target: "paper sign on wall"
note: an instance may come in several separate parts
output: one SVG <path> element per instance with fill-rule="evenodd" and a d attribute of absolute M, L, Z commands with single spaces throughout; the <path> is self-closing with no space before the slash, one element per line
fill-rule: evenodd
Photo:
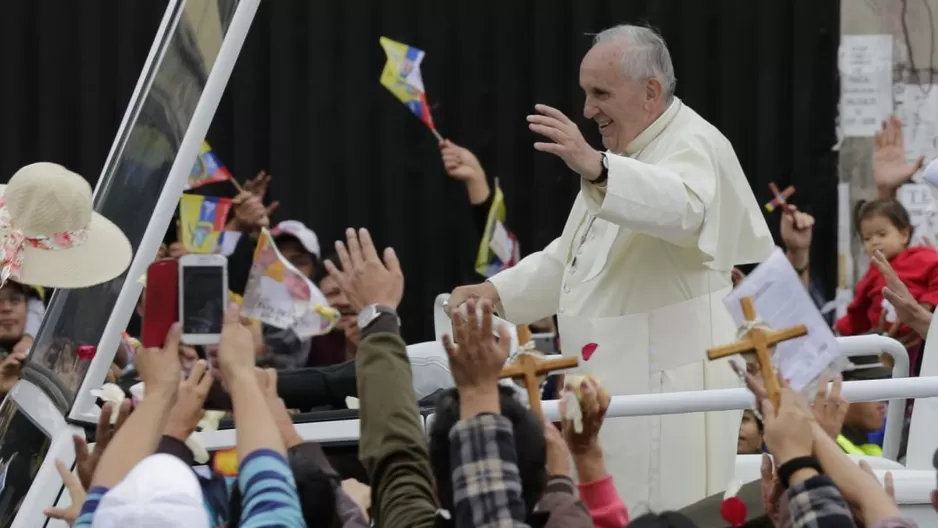
<path fill-rule="evenodd" d="M 892 83 L 893 39 L 892 35 L 844 35 L 839 50 L 839 66 L 841 77 L 841 109 L 840 124 L 844 137 L 872 137 L 879 128 L 882 121 L 893 112 Z"/>
<path fill-rule="evenodd" d="M 928 185 L 924 184 L 910 183 L 900 187 L 897 192 L 897 200 L 907 209 L 913 228 L 912 245 L 922 245 L 924 237 L 934 240 L 934 234 L 936 230 L 935 206 L 931 191 Z"/>
<path fill-rule="evenodd" d="M 926 163 L 933 159 L 938 158 L 938 85 L 900 84 L 895 85 L 895 100 L 896 114 L 903 123 L 903 134 L 905 145 L 906 158 L 912 163 L 920 157 L 925 157 Z"/>

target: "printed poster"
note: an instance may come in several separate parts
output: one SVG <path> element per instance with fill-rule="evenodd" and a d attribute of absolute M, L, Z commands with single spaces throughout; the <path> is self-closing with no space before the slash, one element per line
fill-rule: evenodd
<path fill-rule="evenodd" d="M 938 222 L 936 217 L 935 204 L 930 187 L 926 184 L 910 183 L 900 187 L 897 192 L 897 199 L 908 211 L 913 228 L 913 233 L 911 245 L 923 245 L 927 239 L 936 242 L 934 236 Z"/>
<path fill-rule="evenodd" d="M 932 160 L 938 158 L 938 85 L 900 84 L 895 85 L 895 108 L 896 114 L 903 124 L 903 134 L 906 158 L 911 163 L 923 156 L 926 164 Z"/>
<path fill-rule="evenodd" d="M 881 126 L 881 122 L 893 112 L 892 72 L 893 62 L 893 37 L 889 35 L 843 35 L 839 52 L 839 65 L 841 80 L 840 125 L 844 137 L 872 137 Z"/>

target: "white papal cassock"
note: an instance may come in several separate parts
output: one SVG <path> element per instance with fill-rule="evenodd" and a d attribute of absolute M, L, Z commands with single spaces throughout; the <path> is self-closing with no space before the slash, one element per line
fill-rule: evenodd
<path fill-rule="evenodd" d="M 704 356 L 707 347 L 734 341 L 736 329 L 721 300 L 731 288 L 730 271 L 734 265 L 761 261 L 774 249 L 770 233 L 729 141 L 714 127 L 675 97 L 666 112 L 630 144 L 623 155 L 609 155 L 609 174 L 605 186 L 584 181 L 561 235 L 545 248 L 489 279 L 500 295 L 500 314 L 518 325 L 558 313 L 563 354 L 580 355 L 580 372 L 594 375 L 613 395 L 688 391 L 738 386 L 738 381 L 724 361 L 709 363 Z M 676 509 L 724 490 L 733 476 L 740 411 L 631 418 L 607 418 L 600 435 L 607 465 L 622 499 L 631 508 Z M 588 361 L 581 355 L 585 344 L 598 344 Z"/>

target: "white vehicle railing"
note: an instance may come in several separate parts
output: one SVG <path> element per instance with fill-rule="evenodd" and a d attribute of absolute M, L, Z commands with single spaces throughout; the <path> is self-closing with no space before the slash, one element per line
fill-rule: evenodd
<path fill-rule="evenodd" d="M 901 343 L 894 339 L 879 335 L 865 335 L 861 336 L 837 337 L 843 356 L 852 357 L 885 353 L 892 357 L 894 364 L 892 375 L 892 379 L 896 380 L 909 377 L 910 363 L 907 349 Z M 886 418 L 886 427 L 883 444 L 883 452 L 885 457 L 897 461 L 901 442 L 902 432 L 905 420 L 906 399 L 891 399 L 888 404 Z"/>
<path fill-rule="evenodd" d="M 896 340 L 877 335 L 843 337 L 837 338 L 847 356 L 889 354 L 896 360 L 893 379 L 844 382 L 842 396 L 850 402 L 890 401 L 887 413 L 887 429 L 884 444 L 884 456 L 895 460 L 898 454 L 905 409 L 905 399 L 938 397 L 938 377 L 907 378 L 909 360 L 905 348 Z M 613 396 L 606 416 L 613 417 L 645 416 L 746 409 L 752 406 L 753 398 L 748 389 L 711 390 L 617 396 Z M 558 401 L 546 401 L 541 404 L 545 415 L 552 420 L 559 420 Z"/>
<path fill-rule="evenodd" d="M 938 397 L 938 377 L 908 378 L 909 359 L 905 348 L 896 340 L 877 335 L 841 337 L 836 340 L 846 356 L 890 354 L 895 362 L 894 379 L 845 382 L 842 397 L 854 402 L 891 400 L 887 411 L 887 429 L 883 454 L 894 461 L 897 457 L 904 418 L 906 398 Z M 615 396 L 611 399 L 608 417 L 627 417 L 746 409 L 752 407 L 753 397 L 747 389 L 732 389 Z M 319 422 L 299 425 L 305 439 L 323 442 L 353 441 L 358 438 L 358 420 Z M 213 449 L 233 446 L 235 435 L 233 429 L 199 434 L 208 448 Z M 559 420 L 557 400 L 542 402 L 543 410 L 548 418 Z M 434 417 L 431 413 L 426 420 L 426 429 L 431 428 Z"/>

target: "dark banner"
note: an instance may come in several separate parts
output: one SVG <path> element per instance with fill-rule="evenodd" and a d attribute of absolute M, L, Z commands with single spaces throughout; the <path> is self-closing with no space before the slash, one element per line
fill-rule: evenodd
<path fill-rule="evenodd" d="M 597 147 L 596 127 L 582 118 L 583 95 L 578 85 L 579 63 L 595 32 L 619 23 L 648 23 L 659 29 L 669 45 L 676 68 L 679 96 L 729 137 L 761 203 L 769 200 L 768 182 L 798 187 L 794 203 L 817 216 L 813 270 L 831 294 L 835 275 L 836 165 L 834 128 L 838 93 L 836 74 L 840 3 L 812 0 L 588 0 L 485 0 L 441 2 L 437 0 L 279 0 L 262 3 L 208 138 L 220 158 L 242 180 L 265 168 L 274 175 L 270 198 L 282 202 L 274 220 L 299 219 L 315 229 L 326 252 L 347 226 L 370 227 L 378 243 L 396 247 L 408 279 L 402 311 L 405 337 L 413 342 L 433 337 L 431 307 L 435 296 L 461 283 L 480 280 L 473 270 L 477 240 L 464 187 L 444 174 L 434 136 L 378 82 L 386 57 L 377 40 L 383 35 L 426 51 L 421 70 L 434 120 L 442 135 L 477 152 L 490 178 L 499 177 L 506 196 L 510 226 L 525 253 L 541 248 L 561 231 L 579 182 L 557 158 L 536 152 L 524 118 L 537 102 L 556 106 L 579 122 Z M 90 2 L 48 1 L 10 3 L 0 21 L 0 66 L 18 81 L 0 85 L 0 175 L 7 177 L 22 164 L 40 159 L 61 162 L 93 180 L 99 173 L 166 3 L 105 0 Z M 778 215 L 767 218 L 777 233 Z M 137 197 L 153 189 L 140 187 Z"/>

